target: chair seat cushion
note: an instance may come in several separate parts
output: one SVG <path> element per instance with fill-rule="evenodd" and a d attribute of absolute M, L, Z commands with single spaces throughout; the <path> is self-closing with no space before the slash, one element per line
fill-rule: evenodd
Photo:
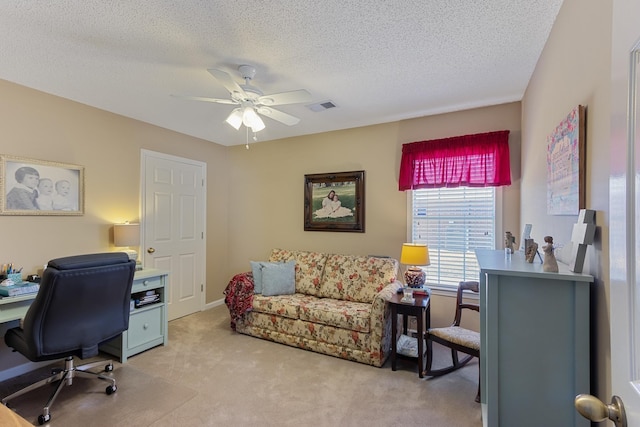
<path fill-rule="evenodd" d="M 437 328 L 433 328 L 429 330 L 429 334 L 453 343 L 479 351 L 480 349 L 480 333 L 460 327 L 452 326 L 451 327 Z"/>

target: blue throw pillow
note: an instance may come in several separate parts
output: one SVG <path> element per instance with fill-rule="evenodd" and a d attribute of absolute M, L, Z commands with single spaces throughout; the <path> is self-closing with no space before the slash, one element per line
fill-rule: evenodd
<path fill-rule="evenodd" d="M 264 296 L 287 295 L 295 293 L 295 269 L 296 261 L 292 260 L 285 263 L 267 263 L 262 268 L 262 293 Z"/>
<path fill-rule="evenodd" d="M 264 262 L 254 261 L 250 261 L 254 282 L 254 293 L 258 293 L 258 294 L 262 293 L 262 270 L 265 265 L 274 264 L 282 264 L 280 263 Z"/>

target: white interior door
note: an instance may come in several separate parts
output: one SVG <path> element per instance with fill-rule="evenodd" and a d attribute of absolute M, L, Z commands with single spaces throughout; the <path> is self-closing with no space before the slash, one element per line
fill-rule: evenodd
<path fill-rule="evenodd" d="M 168 305 L 168 321 L 202 310 L 204 301 L 205 253 L 205 224 L 206 164 L 198 161 L 142 150 L 142 219 L 144 266 L 170 271 L 166 298 Z"/>
<path fill-rule="evenodd" d="M 630 38 L 619 36 L 621 29 L 614 29 L 612 65 L 612 96 L 610 204 L 610 319 L 612 394 L 619 396 L 624 404 L 628 426 L 640 426 L 640 279 L 640 265 L 638 259 L 640 252 L 640 193 L 640 84 L 639 73 L 640 43 L 629 51 L 629 44 L 623 41 Z M 640 40 L 640 28 L 637 24 L 640 8 L 635 4 L 635 14 L 627 9 L 625 13 L 636 23 L 632 27 L 631 40 Z M 600 396 L 608 405 L 610 397 Z M 624 48 L 620 55 L 615 54 Z M 620 73 L 621 79 L 615 78 Z"/>

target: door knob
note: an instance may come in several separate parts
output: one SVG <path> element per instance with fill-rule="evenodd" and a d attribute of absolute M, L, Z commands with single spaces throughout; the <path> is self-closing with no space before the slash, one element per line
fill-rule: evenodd
<path fill-rule="evenodd" d="M 155 251 L 155 249 L 151 247 L 147 249 L 147 251 L 149 254 L 153 254 Z"/>
<path fill-rule="evenodd" d="M 627 427 L 627 422 L 623 402 L 618 396 L 613 396 L 610 404 L 606 405 L 600 400 L 594 396 L 586 394 L 581 394 L 576 397 L 574 403 L 576 409 L 583 417 L 592 421 L 599 422 L 603 421 L 607 419 L 613 421 L 616 427 Z"/>

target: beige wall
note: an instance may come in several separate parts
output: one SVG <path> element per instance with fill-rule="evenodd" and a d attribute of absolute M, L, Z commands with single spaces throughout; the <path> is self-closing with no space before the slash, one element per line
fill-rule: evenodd
<path fill-rule="evenodd" d="M 0 216 L 4 244 L 0 246 L 0 262 L 11 262 L 24 268 L 24 272 L 29 274 L 41 268 L 50 258 L 94 251 L 112 251 L 112 224 L 126 220 L 139 220 L 140 176 L 140 149 L 146 149 L 206 162 L 208 175 L 207 190 L 208 209 L 207 230 L 209 237 L 207 244 L 208 284 L 226 280 L 225 273 L 227 232 L 226 227 L 227 213 L 226 204 L 216 202 L 227 195 L 227 151 L 225 147 L 120 116 L 0 80 L 0 127 L 2 134 L 0 141 L 0 153 L 9 155 L 81 165 L 85 167 L 85 216 Z"/>
<path fill-rule="evenodd" d="M 512 148 L 514 185 L 505 190 L 509 206 L 506 225 L 518 229 L 517 209 L 519 178 L 520 103 L 515 103 L 373 126 L 256 144 L 249 151 L 242 146 L 227 148 L 89 107 L 4 81 L 0 81 L 3 138 L 0 142 L 0 153 L 81 165 L 85 167 L 85 216 L 0 216 L 0 222 L 5 232 L 5 239 L 15 244 L 0 247 L 0 258 L 24 267 L 25 272 L 35 272 L 48 260 L 54 257 L 91 251 L 112 250 L 111 225 L 115 222 L 138 219 L 140 148 L 206 161 L 208 169 L 207 262 L 208 302 L 218 300 L 230 275 L 248 268 L 248 259 L 265 258 L 273 247 L 365 254 L 384 254 L 397 257 L 406 236 L 406 194 L 397 190 L 397 177 L 402 144 L 413 141 L 503 129 L 511 129 L 510 144 Z M 366 233 L 303 232 L 303 174 L 362 169 L 366 170 Z"/>
<path fill-rule="evenodd" d="M 0 248 L 0 263 L 10 262 L 23 267 L 26 274 L 36 273 L 49 259 L 73 254 L 113 250 L 111 233 L 112 223 L 139 219 L 140 177 L 140 152 L 142 148 L 206 162 L 208 175 L 207 258 L 207 293 L 216 298 L 220 295 L 220 284 L 226 281 L 227 205 L 218 201 L 227 197 L 227 151 L 225 147 L 123 117 L 0 80 L 0 154 L 82 165 L 85 169 L 85 216 L 0 216 L 0 226 L 3 236 Z M 6 347 L 0 345 L 0 369 L 9 364 L 20 363 L 20 356 L 6 354 Z M 0 335 L 4 335 L 4 329 L 0 328 Z"/>
<path fill-rule="evenodd" d="M 398 190 L 398 175 L 402 144 L 417 141 L 505 129 L 511 130 L 510 141 L 513 185 L 504 189 L 504 229 L 519 230 L 520 168 L 520 102 L 379 125 L 306 136 L 250 145 L 249 151 L 240 145 L 229 149 L 230 176 L 229 257 L 229 275 L 249 269 L 249 260 L 265 260 L 273 247 L 338 253 L 387 255 L 399 259 L 401 246 L 407 237 L 407 195 Z M 304 174 L 350 171 L 365 170 L 365 233 L 303 231 Z M 452 322 L 453 310 L 450 301 L 434 302 L 432 309 L 434 324 L 438 326 Z"/>
<path fill-rule="evenodd" d="M 596 374 L 592 377 L 593 391 L 607 402 L 609 398 L 609 319 L 608 315 L 609 265 L 609 167 L 609 140 L 611 23 L 612 7 L 610 3 L 597 0 L 565 0 L 522 102 L 522 173 L 521 224 L 533 223 L 532 237 L 540 243 L 545 235 L 552 235 L 556 244 L 566 244 L 570 239 L 570 232 L 578 216 L 552 216 L 546 214 L 546 138 L 573 107 L 579 104 L 587 106 L 586 157 L 586 208 L 596 210 L 597 229 L 596 244 L 590 247 L 585 273 L 592 274 L 597 278 L 592 294 L 593 340 L 596 350 L 592 356 Z M 540 307 L 542 316 L 545 308 Z"/>
<path fill-rule="evenodd" d="M 559 244 L 567 241 L 575 218 L 546 215 L 546 137 L 575 104 L 587 105 L 587 207 L 597 211 L 598 241 L 590 251 L 588 270 L 598 278 L 594 291 L 596 362 L 595 392 L 607 401 L 609 395 L 608 266 L 608 209 L 609 67 L 611 32 L 611 4 L 597 0 L 565 0 L 549 39 L 522 102 L 505 105 L 252 145 L 249 151 L 242 146 L 226 148 L 9 83 L 0 79 L 0 153 L 83 165 L 86 169 L 86 215 L 77 217 L 0 216 L 4 244 L 0 246 L 0 262 L 12 261 L 32 273 L 50 258 L 83 252 L 111 250 L 110 227 L 113 222 L 139 218 L 139 165 L 141 148 L 206 161 L 208 176 L 207 255 L 207 302 L 218 301 L 229 278 L 237 272 L 247 270 L 249 259 L 265 259 L 272 247 L 364 254 L 384 254 L 397 257 L 406 236 L 406 195 L 396 190 L 401 144 L 421 140 L 510 128 L 513 185 L 505 189 L 503 229 L 520 231 L 521 224 L 533 223 L 533 237 L 537 240 L 550 233 Z M 366 170 L 366 233 L 304 232 L 302 221 L 303 178 L 305 174 L 354 170 Z M 448 322 L 451 311 L 447 301 L 434 302 L 434 320 Z"/>
<path fill-rule="evenodd" d="M 392 123 L 255 144 L 247 151 L 244 146 L 226 148 L 0 80 L 3 132 L 5 136 L 0 143 L 0 153 L 81 165 L 85 167 L 86 192 L 85 215 L 76 217 L 26 216 L 0 216 L 6 239 L 17 243 L 0 247 L 0 260 L 11 261 L 25 268 L 25 272 L 35 272 L 50 258 L 91 251 L 112 250 L 111 227 L 114 222 L 139 219 L 140 148 L 205 161 L 208 169 L 207 194 L 207 303 L 220 300 L 228 279 L 234 274 L 248 269 L 250 259 L 264 259 L 274 247 L 333 252 L 388 255 L 397 258 L 407 235 L 407 200 L 405 192 L 399 192 L 397 180 L 402 144 L 415 141 L 504 129 L 511 130 L 510 139 L 513 185 L 505 189 L 504 229 L 519 230 L 519 203 L 520 103 L 513 103 Z M 303 186 L 305 174 L 349 170 L 365 170 L 366 233 L 303 232 Z"/>
<path fill-rule="evenodd" d="M 249 259 L 265 259 L 273 247 L 324 251 L 338 253 L 387 255 L 398 258 L 401 246 L 407 235 L 407 201 L 405 193 L 396 190 L 402 143 L 509 128 L 514 185 L 505 189 L 505 228 L 519 229 L 520 133 L 520 102 L 373 126 L 256 144 L 249 151 L 242 146 L 228 148 L 126 118 L 8 82 L 0 80 L 0 121 L 3 137 L 0 141 L 0 154 L 82 165 L 85 169 L 85 214 L 81 216 L 0 216 L 5 244 L 0 246 L 0 262 L 11 262 L 23 267 L 26 274 L 35 273 L 51 258 L 81 253 L 113 250 L 111 234 L 112 223 L 139 219 L 140 150 L 145 149 L 203 161 L 207 164 L 207 303 L 220 303 L 223 289 L 234 274 L 249 269 Z M 303 232 L 303 182 L 304 174 L 353 170 L 366 170 L 366 233 Z M 451 322 L 452 302 L 445 298 L 433 308 L 434 325 Z M 3 355 L 0 370 L 17 362 L 15 355 Z"/>

